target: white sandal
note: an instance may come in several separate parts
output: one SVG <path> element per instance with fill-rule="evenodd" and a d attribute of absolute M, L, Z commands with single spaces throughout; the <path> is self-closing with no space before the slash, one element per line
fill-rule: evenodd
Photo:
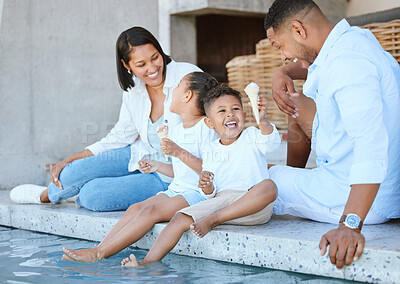
<path fill-rule="evenodd" d="M 23 184 L 25 185 L 20 185 L 12 189 L 10 193 L 10 197 L 13 202 L 23 204 L 43 204 L 40 200 L 40 196 L 43 191 L 47 189 L 47 187 L 30 184 Z"/>

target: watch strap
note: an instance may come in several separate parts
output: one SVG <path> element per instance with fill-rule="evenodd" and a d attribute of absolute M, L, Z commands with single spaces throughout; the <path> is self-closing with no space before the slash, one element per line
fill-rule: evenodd
<path fill-rule="evenodd" d="M 344 214 L 346 215 L 342 215 L 339 221 L 339 223 L 342 223 L 346 225 L 345 222 L 346 219 L 348 215 L 351 215 L 349 214 Z M 363 222 L 360 217 L 356 214 L 351 214 L 354 215 L 355 215 L 360 219 L 359 224 L 357 228 L 361 230 L 362 226 L 363 226 Z"/>

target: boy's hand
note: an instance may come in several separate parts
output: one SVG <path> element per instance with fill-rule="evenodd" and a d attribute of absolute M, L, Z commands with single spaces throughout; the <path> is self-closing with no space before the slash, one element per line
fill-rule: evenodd
<path fill-rule="evenodd" d="M 164 155 L 168 155 L 176 157 L 178 157 L 181 152 L 183 149 L 180 147 L 175 143 L 169 139 L 168 138 L 164 138 L 162 139 L 161 140 L 161 144 L 160 142 L 162 152 Z"/>
<path fill-rule="evenodd" d="M 213 186 L 213 182 L 214 174 L 210 172 L 206 171 L 202 171 L 200 174 L 199 185 L 198 185 L 200 189 L 202 189 L 204 193 L 208 195 L 212 193 L 214 189 Z"/>
<path fill-rule="evenodd" d="M 138 162 L 139 167 L 141 172 L 146 173 L 144 174 L 152 173 L 158 170 L 159 167 L 159 163 L 158 162 L 151 159 L 146 159 Z"/>
<path fill-rule="evenodd" d="M 267 114 L 268 106 L 268 102 L 267 98 L 263 97 L 258 97 L 257 101 L 258 105 L 259 114 L 260 122 L 265 121 L 267 121 L 266 114 Z"/>

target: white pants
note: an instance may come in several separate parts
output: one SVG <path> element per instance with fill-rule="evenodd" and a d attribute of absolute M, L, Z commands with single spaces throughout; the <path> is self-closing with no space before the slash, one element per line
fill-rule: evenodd
<path fill-rule="evenodd" d="M 274 206 L 273 213 L 277 215 L 283 215 L 287 214 L 326 223 L 338 224 L 344 210 L 345 204 L 332 208 L 321 204 L 305 193 L 296 184 L 295 179 L 297 175 L 306 174 L 309 169 L 295 168 L 281 165 L 277 165 L 269 168 L 270 178 L 276 183 L 278 190 L 278 196 Z M 363 224 L 380 224 L 388 221 L 389 219 L 379 215 L 371 208 Z"/>

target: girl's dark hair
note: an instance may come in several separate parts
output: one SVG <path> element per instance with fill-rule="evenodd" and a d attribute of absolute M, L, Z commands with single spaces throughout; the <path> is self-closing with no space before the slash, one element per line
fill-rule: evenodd
<path fill-rule="evenodd" d="M 206 97 L 203 100 L 203 106 L 206 113 L 207 114 L 210 107 L 214 101 L 220 97 L 227 95 L 233 96 L 239 100 L 241 106 L 242 104 L 241 97 L 239 91 L 235 90 L 228 86 L 224 84 L 223 84 L 219 86 L 215 88 L 214 88 L 208 92 Z"/>
<path fill-rule="evenodd" d="M 129 55 L 133 47 L 139 46 L 147 44 L 152 44 L 158 51 L 162 57 L 164 66 L 163 72 L 163 76 L 165 76 L 167 64 L 171 62 L 171 58 L 164 53 L 159 43 L 155 37 L 147 30 L 141 27 L 133 27 L 129 29 L 122 32 L 118 38 L 116 44 L 116 61 L 118 78 L 121 88 L 125 91 L 135 86 L 132 76 L 123 65 L 121 61 L 122 59 L 127 65 L 130 59 Z"/>
<path fill-rule="evenodd" d="M 207 73 L 203 72 L 191 72 L 186 77 L 187 84 L 186 89 L 194 92 L 197 97 L 197 102 L 198 110 L 205 116 L 204 104 L 204 100 L 208 97 L 208 93 L 219 85 L 218 81 L 214 77 Z"/>

